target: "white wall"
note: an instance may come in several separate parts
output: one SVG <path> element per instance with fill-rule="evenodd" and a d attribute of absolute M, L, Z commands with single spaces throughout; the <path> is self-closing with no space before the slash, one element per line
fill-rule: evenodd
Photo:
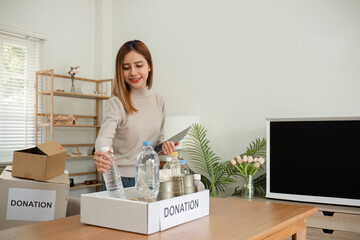
<path fill-rule="evenodd" d="M 165 97 L 169 114 L 199 114 L 203 123 L 209 130 L 209 136 L 212 141 L 214 150 L 224 159 L 228 159 L 243 151 L 248 142 L 256 137 L 265 137 L 265 117 L 360 116 L 359 102 L 360 74 L 360 1 L 327 0 L 319 1 L 289 1 L 285 0 L 271 1 L 214 1 L 202 0 L 168 1 L 164 0 L 152 1 L 130 1 L 113 1 L 113 32 L 114 54 L 124 41 L 136 38 L 143 40 L 151 49 L 155 64 L 155 89 Z"/>
<path fill-rule="evenodd" d="M 94 0 L 53 0 L 49 1 L 45 0 L 0 0 L 0 24 L 46 35 L 47 39 L 45 46 L 44 67 L 45 69 L 53 68 L 59 74 L 66 74 L 65 71 L 69 64 L 78 63 L 81 65 L 79 76 L 92 77 L 94 73 L 94 5 Z"/>
<path fill-rule="evenodd" d="M 315 1 L 259 0 L 255 1 L 235 0 L 216 1 L 202 0 L 193 1 L 155 0 L 90 1 L 86 0 L 64 1 L 26 0 L 0 0 L 0 23 L 48 35 L 45 67 L 61 71 L 70 63 L 77 62 L 81 65 L 79 76 L 94 77 L 112 77 L 115 56 L 120 46 L 127 40 L 140 39 L 147 44 L 153 54 L 155 75 L 154 89 L 166 99 L 168 115 L 199 115 L 203 124 L 207 129 L 212 148 L 224 161 L 245 151 L 249 142 L 255 138 L 265 136 L 265 117 L 276 117 L 360 116 L 358 88 L 360 88 L 360 2 L 356 0 L 319 0 Z"/>
<path fill-rule="evenodd" d="M 46 36 L 43 69 L 54 69 L 55 73 L 66 75 L 65 69 L 71 64 L 77 63 L 81 66 L 78 76 L 83 77 L 94 78 L 102 75 L 95 71 L 95 29 L 95 7 L 94 0 L 30 0 L 0 0 L 0 24 L 14 28 L 41 34 Z M 76 101 L 66 98 L 56 98 L 55 109 L 56 113 L 74 113 L 82 115 L 90 115 L 95 114 L 94 109 L 94 103 L 89 103 L 83 100 Z M 77 129 L 76 133 L 71 129 L 54 129 L 55 133 L 54 140 L 62 144 L 79 143 L 89 143 L 95 139 L 94 132 L 87 131 L 84 129 Z M 76 160 L 72 159 L 67 161 L 66 166 L 70 173 L 75 172 L 85 172 L 93 170 L 94 167 L 91 159 L 85 160 Z M 78 197 L 83 192 L 91 191 L 91 189 L 70 191 L 70 195 Z M 94 176 L 86 176 L 78 178 L 78 182 L 90 177 L 94 178 Z M 70 89 L 71 84 L 69 80 L 68 84 L 63 84 Z"/>
<path fill-rule="evenodd" d="M 223 160 L 227 160 L 245 151 L 249 142 L 256 138 L 265 136 L 265 117 L 307 117 L 360 116 L 359 102 L 360 74 L 360 1 L 326 0 L 311 1 L 263 0 L 252 1 L 240 0 L 211 1 L 207 0 L 193 0 L 174 1 L 164 0 L 150 1 L 144 0 L 134 1 L 125 1 L 113 1 L 113 47 L 114 54 L 123 42 L 133 39 L 143 40 L 151 49 L 155 66 L 155 76 L 154 89 L 164 96 L 169 115 L 200 115 L 202 123 L 207 129 L 212 148 Z"/>

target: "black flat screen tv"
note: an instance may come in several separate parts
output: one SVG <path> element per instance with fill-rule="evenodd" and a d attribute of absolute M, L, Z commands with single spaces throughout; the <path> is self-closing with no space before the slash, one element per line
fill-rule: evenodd
<path fill-rule="evenodd" d="M 317 118 L 267 119 L 267 178 L 266 197 L 269 198 L 308 202 L 355 206 L 360 206 L 360 117 L 351 117 L 347 118 Z"/>

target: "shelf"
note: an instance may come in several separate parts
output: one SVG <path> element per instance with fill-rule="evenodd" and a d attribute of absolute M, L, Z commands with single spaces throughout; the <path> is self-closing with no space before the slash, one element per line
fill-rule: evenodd
<path fill-rule="evenodd" d="M 104 183 L 91 184 L 87 185 L 82 183 L 80 184 L 75 184 L 75 185 L 74 187 L 70 187 L 70 190 L 85 188 L 92 187 L 102 186 L 103 184 Z"/>
<path fill-rule="evenodd" d="M 75 158 L 85 158 L 94 157 L 94 155 L 74 155 L 70 156 L 66 156 L 66 158 L 70 159 Z"/>
<path fill-rule="evenodd" d="M 55 77 L 62 78 L 71 79 L 71 77 L 67 75 L 53 74 L 53 70 L 52 69 L 48 69 L 50 70 L 37 71 L 37 75 L 49 76 L 53 75 Z M 85 81 L 90 82 L 99 83 L 108 82 L 112 82 L 113 79 L 111 79 L 95 80 L 86 78 L 74 77 L 75 80 Z"/>
<path fill-rule="evenodd" d="M 57 124 L 52 125 L 55 127 L 90 127 L 99 128 L 102 126 L 100 125 L 69 125 L 61 124 L 63 125 Z"/>
<path fill-rule="evenodd" d="M 78 125 L 62 124 L 53 124 L 53 127 L 86 127 L 95 128 L 99 128 L 102 126 L 100 125 Z M 52 125 L 47 123 L 45 124 L 39 124 L 36 126 L 41 127 L 49 127 Z"/>
<path fill-rule="evenodd" d="M 86 94 L 76 93 L 66 92 L 56 91 L 50 92 L 52 91 L 44 91 L 36 93 L 39 95 L 48 95 L 50 96 L 52 92 L 54 96 L 69 97 L 79 98 L 92 99 L 108 99 L 112 97 L 106 96 L 90 95 Z"/>
<path fill-rule="evenodd" d="M 94 144 L 61 144 L 62 146 L 66 148 L 67 147 L 92 147 L 96 145 Z"/>
<path fill-rule="evenodd" d="M 73 115 L 77 118 L 87 118 L 96 119 L 97 117 L 97 116 L 81 115 Z M 52 115 L 48 114 L 38 113 L 37 116 L 45 117 L 49 117 Z M 54 117 L 58 115 L 63 115 L 61 114 L 56 114 L 54 113 L 53 115 Z"/>
<path fill-rule="evenodd" d="M 97 172 L 95 171 L 91 172 L 88 172 L 74 173 L 69 174 L 69 177 L 75 176 L 79 176 L 88 175 L 97 174 Z"/>

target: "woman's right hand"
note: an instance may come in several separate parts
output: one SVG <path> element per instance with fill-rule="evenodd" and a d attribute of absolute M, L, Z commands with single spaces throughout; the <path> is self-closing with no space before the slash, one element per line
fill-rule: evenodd
<path fill-rule="evenodd" d="M 93 160 L 98 172 L 105 173 L 107 169 L 110 169 L 110 162 L 108 159 L 111 157 L 105 153 L 100 151 L 96 151 L 94 154 Z M 110 147 L 109 152 L 113 153 L 113 149 L 114 148 Z"/>

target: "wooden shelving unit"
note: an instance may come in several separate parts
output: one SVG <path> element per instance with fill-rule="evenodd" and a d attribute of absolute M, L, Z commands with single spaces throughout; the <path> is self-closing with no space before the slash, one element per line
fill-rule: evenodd
<path fill-rule="evenodd" d="M 35 124 L 35 131 L 38 133 L 41 128 L 49 128 L 50 134 L 50 141 L 54 141 L 54 128 L 84 128 L 95 129 L 95 133 L 96 137 L 100 128 L 99 121 L 100 121 L 99 114 L 100 110 L 99 110 L 101 101 L 109 99 L 111 97 L 98 94 L 88 94 L 68 92 L 61 90 L 54 90 L 56 85 L 55 80 L 64 79 L 71 79 L 70 76 L 55 74 L 53 69 L 41 71 L 36 72 L 36 101 Z M 94 124 L 62 124 L 54 123 L 55 117 L 60 114 L 56 110 L 54 106 L 54 97 L 66 98 L 73 98 L 75 102 L 78 99 L 88 99 L 95 102 L 96 114 L 94 115 L 82 115 L 72 114 L 78 119 L 90 119 Z M 88 175 L 93 175 L 97 183 L 93 184 L 76 183 L 75 186 L 69 189 L 76 189 L 92 187 L 98 187 L 104 185 L 99 180 L 99 175 L 94 165 L 94 171 L 72 173 L 68 175 L 72 177 Z M 97 80 L 75 77 L 75 81 L 81 81 L 94 84 L 96 93 L 98 93 L 101 86 L 106 84 L 111 86 L 112 79 Z M 94 147 L 94 143 L 89 143 L 69 144 L 60 142 L 60 144 L 66 148 L 76 148 L 79 153 L 79 147 Z M 67 160 L 76 159 L 92 160 L 93 156 L 92 154 L 88 153 L 88 155 L 73 155 L 67 156 Z M 39 106 L 39 98 L 45 98 L 50 107 L 49 111 L 45 112 L 43 106 Z M 38 144 L 38 134 L 36 134 L 35 139 L 36 144 Z M 45 81 L 41 79 L 45 77 Z M 101 94 L 105 94 L 103 90 Z"/>

